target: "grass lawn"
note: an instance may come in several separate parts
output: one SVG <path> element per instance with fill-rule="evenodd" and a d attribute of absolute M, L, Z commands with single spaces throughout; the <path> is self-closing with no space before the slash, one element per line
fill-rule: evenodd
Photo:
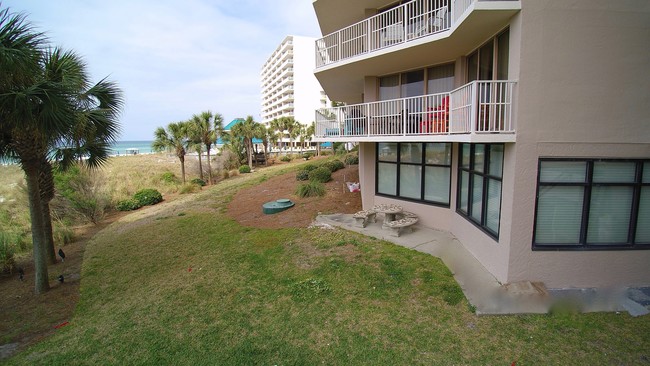
<path fill-rule="evenodd" d="M 380 365 L 509 365 L 516 360 L 518 365 L 629 365 L 650 363 L 650 317 L 631 318 L 627 313 L 574 314 L 476 317 L 448 269 L 437 258 L 340 229 L 291 229 L 273 230 L 242 227 L 224 214 L 224 207 L 239 187 L 259 181 L 260 175 L 249 175 L 205 189 L 202 193 L 136 213 L 104 230 L 87 246 L 82 272 L 81 297 L 74 316 L 55 335 L 7 360 L 8 364 L 31 365 L 119 364 L 240 365 L 342 365 L 359 364 Z"/>

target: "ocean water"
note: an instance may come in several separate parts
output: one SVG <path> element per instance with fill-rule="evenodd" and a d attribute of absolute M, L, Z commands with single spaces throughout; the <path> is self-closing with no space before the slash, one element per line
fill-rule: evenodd
<path fill-rule="evenodd" d="M 126 155 L 126 149 L 135 148 L 139 150 L 138 153 L 141 154 L 145 154 L 152 153 L 151 145 L 153 141 L 116 141 L 111 147 L 111 151 L 112 149 L 111 155 Z"/>
<path fill-rule="evenodd" d="M 126 155 L 126 149 L 131 148 L 135 148 L 139 150 L 138 153 L 141 154 L 148 154 L 153 152 L 151 147 L 152 141 L 118 141 L 111 145 L 111 150 L 110 155 Z M 0 164 L 3 165 L 15 164 L 15 161 L 8 159 L 0 159 Z"/>

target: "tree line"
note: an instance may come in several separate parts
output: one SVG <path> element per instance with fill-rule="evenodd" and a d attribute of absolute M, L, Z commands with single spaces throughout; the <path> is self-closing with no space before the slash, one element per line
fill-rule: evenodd
<path fill-rule="evenodd" d="M 54 196 L 53 169 L 66 169 L 75 165 L 96 169 L 108 160 L 110 147 L 119 135 L 118 118 L 124 103 L 122 92 L 115 82 L 103 79 L 96 83 L 90 81 L 87 66 L 79 55 L 73 51 L 51 46 L 47 41 L 45 33 L 37 31 L 27 20 L 25 15 L 10 12 L 9 8 L 2 8 L 0 3 L 0 158 L 16 161 L 25 173 L 29 205 L 35 274 L 35 292 L 39 294 L 49 290 L 48 270 L 47 264 L 56 262 L 52 229 L 52 219 L 49 205 Z"/>
<path fill-rule="evenodd" d="M 257 122 L 250 116 L 238 123 L 234 124 L 230 130 L 224 130 L 222 114 L 204 111 L 185 121 L 169 123 L 166 127 L 159 127 L 155 130 L 152 150 L 159 152 L 164 151 L 173 152 L 180 161 L 182 180 L 185 184 L 185 155 L 192 150 L 198 154 L 200 178 L 204 179 L 202 164 L 202 154 L 205 150 L 207 155 L 208 173 L 208 181 L 211 185 L 213 180 L 212 171 L 210 164 L 212 148 L 220 138 L 223 143 L 223 148 L 232 151 L 238 158 L 240 164 L 246 164 L 252 168 L 255 151 L 254 139 L 260 140 L 263 150 L 265 165 L 268 160 L 268 153 L 271 146 L 276 146 L 280 151 L 283 147 L 283 138 L 288 136 L 290 148 L 293 149 L 294 141 L 299 141 L 303 148 L 306 141 L 311 141 L 315 131 L 315 122 L 308 126 L 303 125 L 292 117 L 283 117 L 272 120 L 268 127 L 261 123 Z"/>

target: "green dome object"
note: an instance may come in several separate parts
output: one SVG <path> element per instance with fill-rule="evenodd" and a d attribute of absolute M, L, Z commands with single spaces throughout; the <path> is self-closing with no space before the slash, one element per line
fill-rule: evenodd
<path fill-rule="evenodd" d="M 263 205 L 263 214 L 274 214 L 285 210 L 294 206 L 294 204 L 291 200 L 287 199 L 277 199 L 279 200 L 268 202 Z"/>

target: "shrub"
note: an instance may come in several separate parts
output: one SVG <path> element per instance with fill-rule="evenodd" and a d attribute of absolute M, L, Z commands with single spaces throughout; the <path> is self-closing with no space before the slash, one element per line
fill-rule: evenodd
<path fill-rule="evenodd" d="M 139 202 L 133 199 L 125 199 L 127 200 L 118 201 L 116 205 L 116 209 L 119 211 L 128 211 L 135 210 L 143 206 L 139 204 Z"/>
<path fill-rule="evenodd" d="M 326 167 L 320 167 L 310 172 L 309 172 L 308 176 L 310 181 L 320 182 L 321 183 L 325 183 L 331 180 L 331 171 Z"/>
<path fill-rule="evenodd" d="M 203 180 L 199 178 L 195 178 L 191 180 L 191 183 L 202 187 L 205 186 L 206 186 L 206 182 Z"/>
<path fill-rule="evenodd" d="M 324 163 L 322 166 L 325 167 L 331 171 L 329 172 L 334 172 L 340 169 L 346 168 L 343 162 L 337 159 L 336 159 Z"/>
<path fill-rule="evenodd" d="M 54 182 L 57 194 L 57 202 L 53 202 L 51 206 L 54 212 L 61 217 L 72 217 L 96 223 L 103 218 L 105 209 L 109 204 L 110 200 L 104 192 L 103 181 L 94 176 L 87 170 L 75 166 L 65 171 L 55 171 L 54 176 Z"/>
<path fill-rule="evenodd" d="M 314 155 L 313 153 L 309 152 L 308 153 L 304 153 L 303 156 L 304 159 L 307 160 L 311 159 Z"/>
<path fill-rule="evenodd" d="M 176 177 L 174 173 L 168 171 L 161 174 L 160 179 L 162 182 L 170 184 L 175 184 L 179 183 L 179 181 L 177 177 Z"/>
<path fill-rule="evenodd" d="M 302 167 L 302 170 L 309 172 L 318 168 L 320 166 L 313 164 L 309 163 L 311 164 L 307 164 Z"/>
<path fill-rule="evenodd" d="M 251 168 L 247 165 L 243 165 L 239 167 L 239 172 L 242 173 L 249 173 L 251 172 Z"/>
<path fill-rule="evenodd" d="M 328 156 L 333 154 L 332 150 L 323 150 L 320 152 L 320 156 Z"/>
<path fill-rule="evenodd" d="M 284 162 L 289 162 L 291 161 L 291 157 L 287 155 L 285 155 L 281 157 L 280 160 Z"/>
<path fill-rule="evenodd" d="M 309 179 L 309 171 L 302 169 L 300 170 L 298 170 L 296 174 L 296 180 L 299 181 L 305 181 Z"/>
<path fill-rule="evenodd" d="M 160 192 L 154 189 L 142 189 L 134 194 L 133 199 L 141 205 L 139 206 L 153 205 L 158 203 L 163 200 L 162 196 Z"/>
<path fill-rule="evenodd" d="M 348 165 L 355 165 L 359 163 L 359 159 L 358 154 L 347 154 L 345 158 L 345 164 Z"/>
<path fill-rule="evenodd" d="M 320 196 L 324 196 L 326 192 L 325 186 L 319 182 L 311 181 L 308 183 L 300 184 L 297 188 L 295 194 L 302 198 L 307 197 Z"/>

